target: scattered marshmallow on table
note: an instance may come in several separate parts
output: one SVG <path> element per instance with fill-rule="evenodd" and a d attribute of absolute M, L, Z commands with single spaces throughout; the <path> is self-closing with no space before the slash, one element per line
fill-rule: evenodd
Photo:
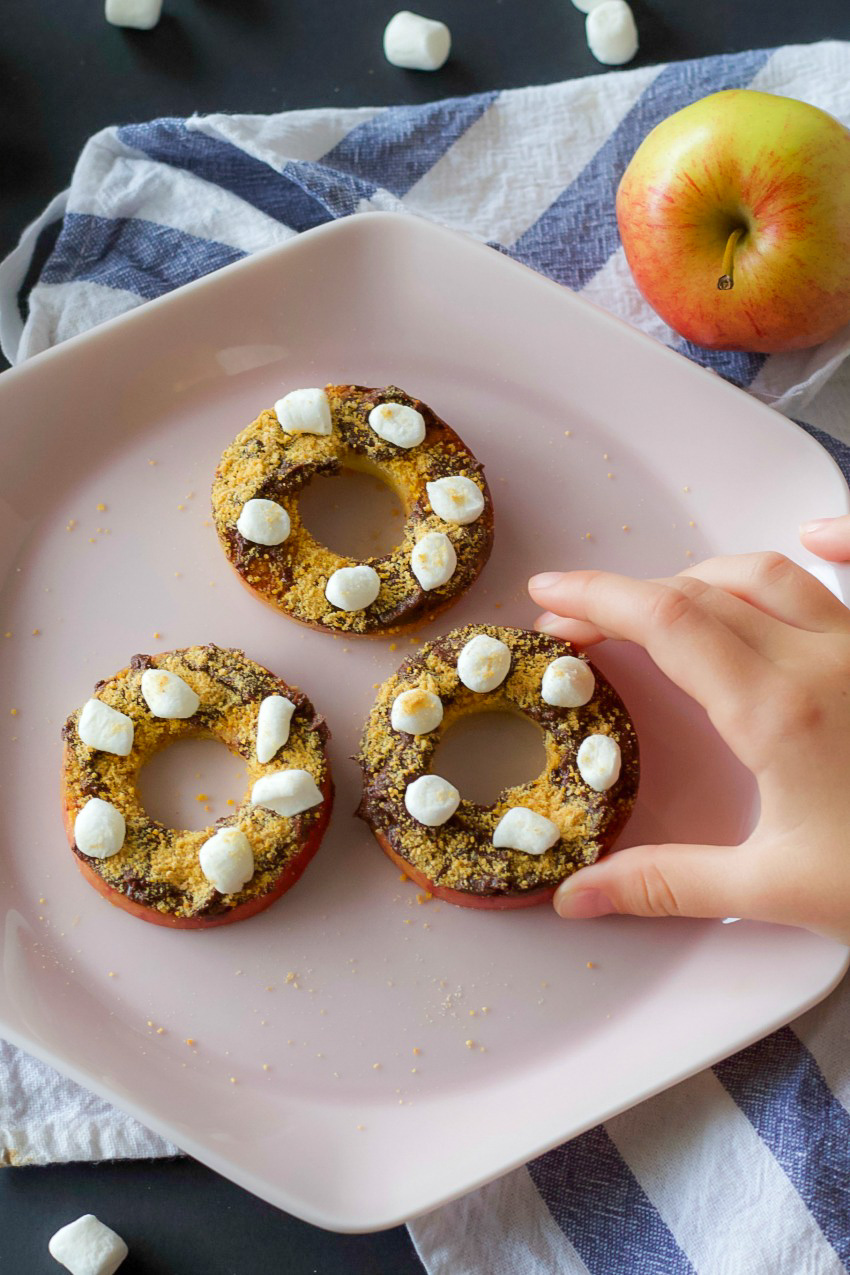
<path fill-rule="evenodd" d="M 253 498 L 245 502 L 236 523 L 237 530 L 242 537 L 250 542 L 266 546 L 276 546 L 282 543 L 290 536 L 291 522 L 288 512 L 277 502 L 261 498 Z"/>
<path fill-rule="evenodd" d="M 332 433 L 332 422 L 328 398 L 324 389 L 316 388 L 304 388 L 291 391 L 274 403 L 275 414 L 284 432 L 292 434 L 306 433 L 326 436 Z"/>
<path fill-rule="evenodd" d="M 447 583 L 453 575 L 457 566 L 457 556 L 451 541 L 445 533 L 432 531 L 422 536 L 416 543 L 411 553 L 411 568 L 421 588 L 427 592 L 436 589 Z"/>
<path fill-rule="evenodd" d="M 368 422 L 373 431 L 381 438 L 397 446 L 408 449 L 418 445 L 424 440 L 426 433 L 424 417 L 415 409 L 407 405 L 395 402 L 385 402 L 372 409 L 368 418 Z"/>
<path fill-rule="evenodd" d="M 108 858 L 122 849 L 126 835 L 126 822 L 123 814 L 112 804 L 100 798 L 90 798 L 76 815 L 74 825 L 74 840 L 77 847 L 83 854 L 100 859 Z"/>
<path fill-rule="evenodd" d="M 268 763 L 279 749 L 288 742 L 291 719 L 296 707 L 294 703 L 285 696 L 274 694 L 264 698 L 259 707 L 256 737 L 257 760 L 262 764 Z"/>
<path fill-rule="evenodd" d="M 501 818 L 494 831 L 492 841 L 495 848 L 509 848 L 536 855 L 542 854 L 560 839 L 560 831 L 557 825 L 551 820 L 526 807 L 512 807 Z"/>
<path fill-rule="evenodd" d="M 128 1247 L 121 1237 L 91 1214 L 87 1214 L 66 1225 L 54 1234 L 48 1245 L 49 1254 L 73 1275 L 114 1275 L 128 1254 Z"/>
<path fill-rule="evenodd" d="M 161 16 L 162 0 L 105 0 L 105 15 L 107 22 L 116 26 L 146 30 L 152 29 L 158 22 Z"/>
<path fill-rule="evenodd" d="M 416 736 L 429 733 L 439 725 L 443 718 L 443 706 L 439 697 L 432 692 L 421 688 L 413 688 L 400 692 L 394 699 L 391 710 L 391 725 L 394 730 L 411 734 Z"/>
<path fill-rule="evenodd" d="M 633 14 L 626 0 L 604 0 L 588 12 L 586 20 L 586 37 L 591 52 L 598 61 L 606 65 L 621 65 L 631 60 L 638 51 L 638 36 Z"/>
<path fill-rule="evenodd" d="M 149 709 L 154 716 L 165 719 L 186 719 L 194 715 L 200 705 L 200 699 L 196 692 L 178 675 L 160 668 L 150 668 L 143 672 L 141 680 L 141 693 Z"/>
<path fill-rule="evenodd" d="M 78 734 L 83 743 L 92 748 L 119 756 L 127 756 L 131 752 L 134 738 L 134 723 L 130 717 L 94 697 L 88 700 L 82 709 L 78 721 Z"/>
<path fill-rule="evenodd" d="M 226 827 L 218 831 L 201 846 L 199 852 L 199 862 L 203 875 L 221 895 L 237 893 L 253 876 L 255 868 L 251 845 L 246 835 L 238 828 Z"/>
<path fill-rule="evenodd" d="M 405 791 L 404 803 L 408 812 L 417 822 L 429 827 L 436 827 L 444 824 L 455 814 L 460 802 L 460 795 L 456 787 L 438 775 L 424 774 L 408 785 Z"/>
<path fill-rule="evenodd" d="M 595 678 L 592 670 L 587 662 L 573 656 L 564 656 L 555 659 L 549 664 L 544 672 L 541 685 L 541 696 L 547 704 L 558 707 L 580 707 L 589 702 L 595 691 Z"/>
<path fill-rule="evenodd" d="M 621 751 L 617 742 L 609 736 L 602 734 L 591 734 L 583 740 L 577 752 L 577 766 L 584 781 L 595 791 L 604 792 L 611 788 L 619 777 L 621 766 Z"/>
<path fill-rule="evenodd" d="M 315 806 L 323 802 L 323 796 L 313 777 L 308 771 L 301 769 L 280 770 L 261 777 L 253 784 L 251 795 L 251 805 L 260 806 L 282 816 L 291 817 Z"/>
<path fill-rule="evenodd" d="M 375 570 L 366 564 L 340 568 L 331 574 L 325 588 L 325 597 L 333 606 L 345 611 L 355 611 L 364 609 L 376 600 L 380 591 L 380 578 Z"/>
<path fill-rule="evenodd" d="M 493 690 L 503 682 L 509 671 L 511 660 L 511 652 L 506 644 L 485 634 L 478 634 L 465 644 L 458 657 L 457 670 L 460 680 L 468 689 L 480 693 L 485 693 Z"/>
<path fill-rule="evenodd" d="M 384 31 L 383 43 L 385 56 L 391 64 L 401 68 L 428 71 L 439 70 L 448 59 L 451 47 L 451 34 L 448 27 L 441 22 L 429 19 L 409 11 L 399 11 L 391 18 Z"/>
<path fill-rule="evenodd" d="M 475 521 L 483 512 L 485 503 L 483 493 L 476 483 L 464 476 L 457 475 L 443 478 L 426 483 L 426 490 L 432 510 L 442 521 L 459 525 L 466 525 Z"/>

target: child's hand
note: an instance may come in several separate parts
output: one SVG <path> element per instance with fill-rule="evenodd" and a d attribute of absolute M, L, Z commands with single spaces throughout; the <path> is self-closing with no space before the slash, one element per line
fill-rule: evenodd
<path fill-rule="evenodd" d="M 633 640 L 644 647 L 661 670 L 704 707 L 720 735 L 756 777 L 761 799 L 760 821 L 748 839 L 739 846 L 664 845 L 630 847 L 574 874 L 556 892 L 555 907 L 564 917 L 585 918 L 614 912 L 649 916 L 742 917 L 803 926 L 850 944 L 850 612 L 819 581 L 781 555 L 768 553 L 708 560 L 668 580 L 641 581 L 605 573 L 586 571 L 533 577 L 528 589 L 536 602 L 548 609 L 536 626 L 585 647 L 607 638 Z M 833 560 L 850 560 L 850 517 L 824 521 L 817 530 L 800 530 L 807 548 Z"/>

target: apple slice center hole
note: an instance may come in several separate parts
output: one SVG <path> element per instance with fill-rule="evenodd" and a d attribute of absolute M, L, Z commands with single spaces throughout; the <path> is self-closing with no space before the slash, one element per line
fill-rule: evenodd
<path fill-rule="evenodd" d="M 320 476 L 313 479 L 299 497 L 299 509 L 303 523 L 314 539 L 337 554 L 359 559 L 382 556 L 393 551 L 401 541 L 405 517 L 400 499 L 390 486 L 375 474 L 344 468 L 337 476 Z"/>
<path fill-rule="evenodd" d="M 170 828 L 200 830 L 214 823 L 216 819 L 231 814 L 244 798 L 249 781 L 244 761 L 231 753 L 223 743 L 209 739 L 184 738 L 177 740 L 158 751 L 142 769 L 138 778 L 138 790 L 144 808 L 149 817 Z"/>
<path fill-rule="evenodd" d="M 537 724 L 521 714 L 505 709 L 494 709 L 462 717 L 448 727 L 436 748 L 429 769 L 454 784 L 464 799 L 483 805 L 492 805 L 503 789 L 532 781 L 544 771 L 546 762 L 543 732 Z"/>

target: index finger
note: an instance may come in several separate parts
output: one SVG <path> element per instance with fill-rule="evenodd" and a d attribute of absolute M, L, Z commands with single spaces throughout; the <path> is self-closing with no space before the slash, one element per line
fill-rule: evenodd
<path fill-rule="evenodd" d="M 769 661 L 752 648 L 700 604 L 699 597 L 711 587 L 696 578 L 675 587 L 656 581 L 640 580 L 605 572 L 578 571 L 557 575 L 543 585 L 540 576 L 530 582 L 529 591 L 536 602 L 551 611 L 591 625 L 607 638 L 633 641 L 645 648 L 659 669 L 715 717 L 722 701 L 739 706 L 744 698 L 764 698 L 763 683 L 771 668 Z"/>

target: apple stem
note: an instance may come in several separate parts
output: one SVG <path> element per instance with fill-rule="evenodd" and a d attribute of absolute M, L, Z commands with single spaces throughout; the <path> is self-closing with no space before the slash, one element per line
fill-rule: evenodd
<path fill-rule="evenodd" d="M 739 240 L 745 232 L 744 228 L 738 227 L 732 231 L 728 238 L 724 253 L 722 265 L 722 273 L 717 282 L 717 289 L 722 290 L 730 290 L 734 287 L 733 268 L 733 259 L 735 249 Z"/>

